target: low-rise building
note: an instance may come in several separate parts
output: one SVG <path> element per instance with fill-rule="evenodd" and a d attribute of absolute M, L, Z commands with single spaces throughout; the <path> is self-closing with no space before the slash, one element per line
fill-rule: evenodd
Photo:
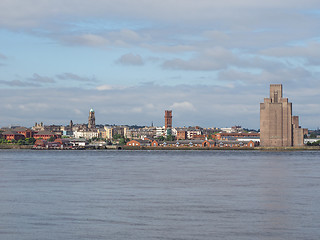
<path fill-rule="evenodd" d="M 176 130 L 176 136 L 177 140 L 184 140 L 188 138 L 187 135 L 187 128 L 178 128 L 174 129 Z"/>
<path fill-rule="evenodd" d="M 37 132 L 39 133 L 34 134 L 34 138 L 37 139 L 42 139 L 47 140 L 51 138 L 57 139 L 55 138 L 59 137 L 55 134 L 51 132 L 46 130 L 42 130 L 42 131 Z"/>
<path fill-rule="evenodd" d="M 9 130 L 8 130 L 4 132 L 3 131 L 2 135 L 4 138 L 4 139 L 12 141 L 12 140 L 16 140 L 16 141 L 25 139 L 25 136 L 22 134 L 15 132 L 17 131 Z"/>
<path fill-rule="evenodd" d="M 88 140 L 94 138 L 98 138 L 99 136 L 99 134 L 97 130 L 95 129 L 88 130 L 90 129 L 86 130 L 84 130 L 76 131 L 74 133 L 74 138 L 84 138 Z"/>
<path fill-rule="evenodd" d="M 152 138 L 154 138 L 156 135 L 156 127 L 145 127 L 143 128 L 137 128 L 128 130 L 127 134 L 127 138 L 132 139 Z"/>
<path fill-rule="evenodd" d="M 194 135 L 202 135 L 202 132 L 200 127 L 196 126 L 197 127 L 189 127 L 187 130 L 187 137 L 188 139 L 192 139 Z"/>
<path fill-rule="evenodd" d="M 132 147 L 136 146 L 138 147 L 151 146 L 151 144 L 150 140 L 134 139 L 136 140 L 132 140 L 126 143 L 128 144 L 125 145 L 130 146 L 134 146 Z"/>
<path fill-rule="evenodd" d="M 34 134 L 34 131 L 31 129 L 24 127 L 19 127 L 12 129 L 16 132 L 21 134 L 25 136 L 25 138 L 32 138 Z"/>

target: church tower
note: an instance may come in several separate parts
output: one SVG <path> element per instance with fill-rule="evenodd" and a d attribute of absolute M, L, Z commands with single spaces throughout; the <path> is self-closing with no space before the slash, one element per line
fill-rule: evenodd
<path fill-rule="evenodd" d="M 88 124 L 88 128 L 91 129 L 96 127 L 95 122 L 95 113 L 93 109 L 90 109 L 89 113 Z"/>

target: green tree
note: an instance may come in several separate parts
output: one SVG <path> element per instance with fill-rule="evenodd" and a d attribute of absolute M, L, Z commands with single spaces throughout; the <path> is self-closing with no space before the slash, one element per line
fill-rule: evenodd
<path fill-rule="evenodd" d="M 20 145 L 25 145 L 25 140 L 22 139 L 18 140 L 17 144 L 18 143 Z"/>
<path fill-rule="evenodd" d="M 125 143 L 126 143 L 124 138 L 120 138 L 119 141 L 119 145 L 125 145 Z"/>
<path fill-rule="evenodd" d="M 116 134 L 114 135 L 113 136 L 114 141 L 115 140 L 123 138 L 121 134 Z"/>
<path fill-rule="evenodd" d="M 160 136 L 156 139 L 159 141 L 165 141 L 165 137 L 164 136 Z"/>
<path fill-rule="evenodd" d="M 317 136 L 317 134 L 315 133 L 311 133 L 309 138 L 312 139 L 316 138 Z"/>
<path fill-rule="evenodd" d="M 30 138 L 26 138 L 25 140 L 25 144 L 29 145 L 33 145 L 35 143 L 36 139 L 32 137 Z"/>
<path fill-rule="evenodd" d="M 54 136 L 52 136 L 47 140 L 50 142 L 54 142 L 55 140 Z"/>
<path fill-rule="evenodd" d="M 175 139 L 176 138 L 172 135 L 168 135 L 166 139 L 168 141 L 174 141 Z"/>

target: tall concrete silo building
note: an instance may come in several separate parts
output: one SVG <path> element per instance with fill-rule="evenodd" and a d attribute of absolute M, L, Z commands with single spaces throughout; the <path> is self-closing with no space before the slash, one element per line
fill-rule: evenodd
<path fill-rule="evenodd" d="M 299 118 L 296 116 L 292 116 L 292 103 L 288 102 L 288 98 L 283 98 L 282 84 L 270 84 L 270 98 L 265 98 L 264 103 L 260 103 L 260 140 L 261 146 L 270 147 L 280 147 L 299 146 L 303 145 L 304 130 L 299 125 Z"/>

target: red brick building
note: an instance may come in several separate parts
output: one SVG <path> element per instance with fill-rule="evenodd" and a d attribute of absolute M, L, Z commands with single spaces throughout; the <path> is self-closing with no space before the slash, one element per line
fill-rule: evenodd
<path fill-rule="evenodd" d="M 183 140 L 187 139 L 187 131 L 185 130 L 177 130 L 177 140 Z"/>
<path fill-rule="evenodd" d="M 34 138 L 37 139 L 42 139 L 47 140 L 51 138 L 51 137 L 56 138 L 58 137 L 53 133 L 45 130 L 43 131 L 39 131 L 38 133 L 34 134 Z"/>
<path fill-rule="evenodd" d="M 216 134 L 215 135 L 215 139 L 219 140 L 223 140 L 229 137 L 241 138 L 244 137 L 260 137 L 260 134 L 258 133 L 218 133 Z"/>
<path fill-rule="evenodd" d="M 138 147 L 143 146 L 149 146 L 151 145 L 151 141 L 147 140 L 142 140 L 138 139 L 136 140 L 132 140 L 126 143 L 128 144 L 125 145 L 130 146 L 140 146 Z"/>
<path fill-rule="evenodd" d="M 25 127 L 17 127 L 19 128 L 14 128 L 14 131 L 21 134 L 25 136 L 25 138 L 32 138 L 34 135 L 34 131 Z"/>
<path fill-rule="evenodd" d="M 14 140 L 19 141 L 17 140 L 25 139 L 25 136 L 24 135 L 11 130 L 9 130 L 4 132 L 3 131 L 2 136 L 7 140 Z"/>

